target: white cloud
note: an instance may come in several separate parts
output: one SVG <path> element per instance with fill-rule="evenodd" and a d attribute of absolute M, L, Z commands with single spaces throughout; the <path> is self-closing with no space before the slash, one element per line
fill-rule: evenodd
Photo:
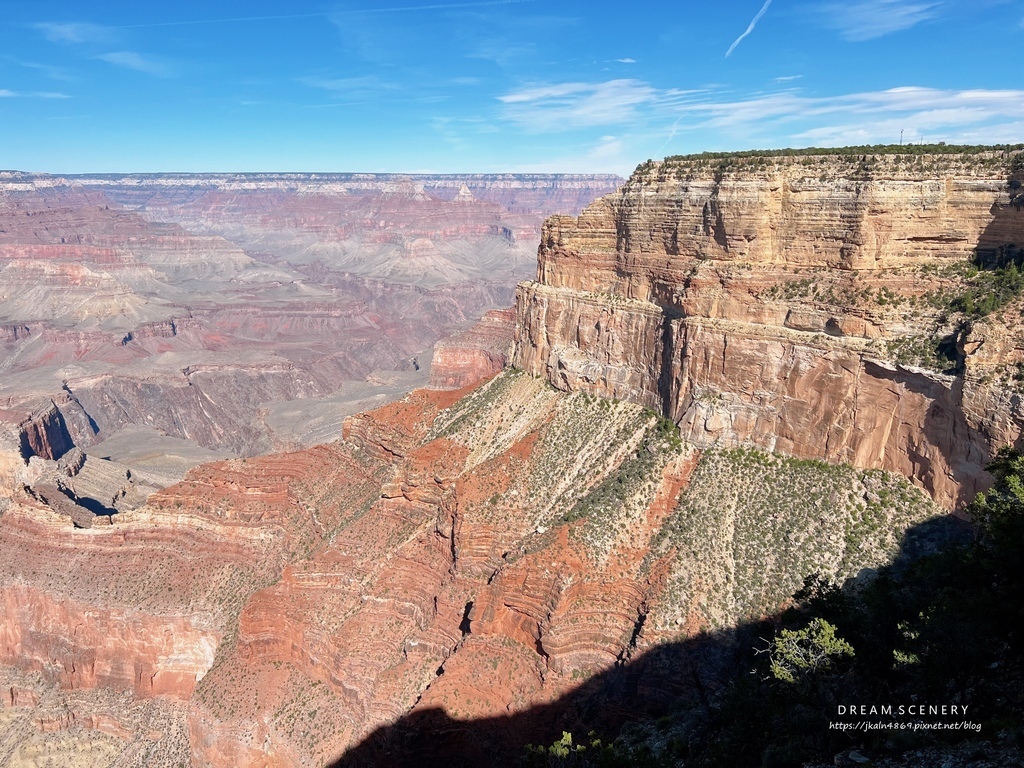
<path fill-rule="evenodd" d="M 973 143 L 1024 141 L 1018 125 L 1024 121 L 1024 90 L 969 89 L 952 90 L 907 86 L 885 90 L 811 97 L 796 89 L 737 98 L 719 90 L 686 91 L 657 88 L 641 80 L 629 79 L 597 83 L 569 82 L 530 86 L 501 96 L 500 116 L 529 132 L 550 133 L 614 125 L 627 126 L 634 142 L 640 134 L 650 137 L 648 151 L 663 151 L 682 133 L 719 146 L 789 146 L 896 143 L 903 129 L 906 141 L 963 141 L 974 135 Z M 605 137 L 609 143 L 622 140 Z"/>
<path fill-rule="evenodd" d="M 624 148 L 623 141 L 615 136 L 607 135 L 601 137 L 598 144 L 593 147 L 589 154 L 590 158 L 596 161 L 611 159 L 619 159 L 623 152 Z"/>
<path fill-rule="evenodd" d="M 908 29 L 937 15 L 940 4 L 935 2 L 907 2 L 903 0 L 862 0 L 861 2 L 845 3 L 829 3 L 818 9 L 824 19 L 825 25 L 838 30 L 843 37 L 850 41 L 858 42 L 874 39 L 895 32 Z"/>
<path fill-rule="evenodd" d="M 90 43 L 99 44 L 111 42 L 115 37 L 114 31 L 108 27 L 86 22 L 43 22 L 32 25 L 38 30 L 51 42 L 63 44 L 73 44 Z"/>
<path fill-rule="evenodd" d="M 621 58 L 615 59 L 616 62 L 626 64 L 635 64 L 636 60 L 632 58 L 627 57 L 625 58 Z"/>
<path fill-rule="evenodd" d="M 801 79 L 804 75 L 793 75 L 789 76 L 780 76 L 772 79 L 776 82 L 787 82 L 796 80 Z"/>
<path fill-rule="evenodd" d="M 677 111 L 706 115 L 717 125 L 730 125 L 754 119 L 778 119 L 814 117 L 836 113 L 867 114 L 881 112 L 907 112 L 931 109 L 967 108 L 982 110 L 986 115 L 1007 114 L 1024 114 L 1024 90 L 990 90 L 980 89 L 959 91 L 907 86 L 885 90 L 824 97 L 807 97 L 793 91 L 730 101 L 704 100 L 678 106 Z"/>
<path fill-rule="evenodd" d="M 55 99 L 67 99 L 71 98 L 69 95 L 57 92 L 43 92 L 21 93 L 5 89 L 0 89 L 0 97 L 13 98 L 20 98 L 25 97 L 32 98 Z"/>
<path fill-rule="evenodd" d="M 551 172 L 557 169 L 565 169 L 560 172 L 579 173 L 617 173 L 626 177 L 636 167 L 636 151 L 631 145 L 635 137 L 629 136 L 623 137 L 607 135 L 591 142 L 581 143 L 575 152 L 568 154 L 553 155 L 547 158 L 500 169 L 499 170 L 520 173 L 530 173 Z"/>
<path fill-rule="evenodd" d="M 169 76 L 172 72 L 170 67 L 166 64 L 143 56 L 137 52 L 129 51 L 118 51 L 98 55 L 97 58 L 110 64 L 157 76 Z"/>
<path fill-rule="evenodd" d="M 983 135 L 994 132 L 1006 133 L 1003 128 L 1024 118 L 1024 90 L 946 90 L 917 87 L 900 87 L 887 90 L 823 97 L 808 97 L 792 91 L 740 100 L 700 102 L 679 106 L 674 110 L 688 116 L 685 130 L 712 129 L 721 134 L 748 137 L 755 143 L 767 141 L 792 145 L 837 145 L 881 142 L 895 143 L 903 129 L 907 141 L 918 141 L 923 135 L 933 140 L 958 141 L 969 130 Z M 993 137 L 981 142 L 1004 141 Z M 1017 133 L 1017 142 L 1024 137 Z"/>
<path fill-rule="evenodd" d="M 530 87 L 497 97 L 504 105 L 503 116 L 527 129 L 540 132 L 564 130 L 582 127 L 619 124 L 636 121 L 648 112 L 664 109 L 697 91 L 659 90 L 642 81 L 634 79 L 618 79 L 600 83 L 571 82 Z"/>

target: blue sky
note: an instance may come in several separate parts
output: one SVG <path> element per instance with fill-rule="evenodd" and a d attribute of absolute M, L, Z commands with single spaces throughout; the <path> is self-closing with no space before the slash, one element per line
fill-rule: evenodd
<path fill-rule="evenodd" d="M 733 0 L 715 3 L 542 0 L 343 2 L 125 2 L 2 0 L 0 19 L 0 168 L 70 173 L 172 171 L 618 172 L 624 175 L 646 158 L 707 150 L 887 142 L 907 141 L 997 143 L 1024 142 L 1024 81 L 1015 62 L 1024 40 L 1023 0 L 828 0 Z"/>

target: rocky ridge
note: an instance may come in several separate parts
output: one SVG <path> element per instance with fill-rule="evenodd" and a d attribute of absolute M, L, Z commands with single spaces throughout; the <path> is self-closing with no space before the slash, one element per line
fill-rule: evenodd
<path fill-rule="evenodd" d="M 533 725 L 545 734 L 572 716 L 559 701 L 591 676 L 657 651 L 661 644 L 771 612 L 813 569 L 842 579 L 892 556 L 904 527 L 937 514 L 937 508 L 900 478 L 813 463 L 806 466 L 760 454 L 699 454 L 681 445 L 659 417 L 637 405 L 559 392 L 527 374 L 506 371 L 474 391 L 421 391 L 402 401 L 348 419 L 343 442 L 291 454 L 207 465 L 193 470 L 182 483 L 152 495 L 145 508 L 112 516 L 108 526 L 82 528 L 29 497 L 18 499 L 0 518 L 4 563 L 5 614 L 0 653 L 42 701 L 54 683 L 76 690 L 132 691 L 135 700 L 157 697 L 188 719 L 190 760 L 196 765 L 323 765 L 402 714 L 443 710 L 459 720 L 529 712 L 544 704 L 557 714 Z M 680 695 L 670 680 L 688 661 L 651 667 L 644 686 L 660 697 Z M 518 729 L 472 745 L 485 752 L 515 747 L 525 735 Z M 860 502 L 883 487 L 902 501 L 887 507 Z M 125 749 L 145 743 L 146 729 L 126 726 Z M 78 721 L 90 714 L 88 696 L 77 705 Z M 752 500 L 761 498 L 773 507 L 771 520 Z"/>
<path fill-rule="evenodd" d="M 561 388 L 626 399 L 653 407 L 679 424 L 684 439 L 698 446 L 751 444 L 792 455 L 897 471 L 912 478 L 942 504 L 951 507 L 971 498 L 985 478 L 983 467 L 997 446 L 1017 443 L 1024 420 L 1020 394 L 1006 384 L 1011 370 L 1024 356 L 1014 324 L 1015 302 L 999 314 L 952 328 L 953 361 L 936 371 L 902 361 L 896 351 L 910 344 L 935 344 L 956 318 L 942 300 L 964 289 L 951 270 L 978 252 L 995 253 L 1024 241 L 1024 213 L 1014 198 L 1010 151 L 930 156 L 889 154 L 680 158 L 641 165 L 621 191 L 596 201 L 577 218 L 555 216 L 544 225 L 536 280 L 518 288 L 517 340 L 513 363 Z"/>

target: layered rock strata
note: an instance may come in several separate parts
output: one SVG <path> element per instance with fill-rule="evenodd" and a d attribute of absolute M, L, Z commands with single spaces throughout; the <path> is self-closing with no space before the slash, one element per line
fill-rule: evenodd
<path fill-rule="evenodd" d="M 971 242 L 1002 242 L 1014 232 L 1015 211 L 997 207 L 986 225 L 978 199 L 1001 194 L 996 172 L 951 165 L 967 181 L 935 187 L 901 167 L 890 175 L 957 222 L 936 239 L 900 230 L 900 248 L 865 266 L 863 221 L 882 207 L 849 205 L 861 192 L 827 160 L 814 169 L 786 159 L 731 175 L 673 163 L 641 168 L 624 194 L 593 205 L 578 220 L 554 219 L 545 230 L 538 281 L 519 289 L 516 359 L 527 371 L 506 371 L 476 389 L 419 392 L 346 421 L 341 441 L 294 453 L 205 464 L 135 508 L 88 527 L 26 492 L 0 509 L 0 658 L 8 691 L 0 716 L 2 754 L 67 754 L 88 730 L 94 764 L 157 765 L 161 751 L 197 766 L 325 765 L 370 744 L 378 764 L 393 764 L 403 745 L 372 736 L 402 716 L 424 727 L 409 736 L 419 764 L 449 747 L 479 764 L 513 764 L 524 741 L 549 742 L 580 722 L 568 701 L 614 684 L 629 690 L 629 707 L 604 713 L 611 729 L 638 708 L 701 693 L 718 649 L 691 643 L 778 611 L 809 572 L 840 581 L 888 561 L 900 550 L 902 532 L 942 511 L 900 475 L 727 447 L 736 441 L 904 471 L 944 502 L 965 491 L 991 444 L 1015 428 L 1013 390 L 980 374 L 1016 359 L 1018 334 L 1007 312 L 974 324 L 962 341 L 965 371 L 947 375 L 887 360 L 888 339 L 910 336 L 931 320 L 932 306 L 890 299 L 953 286 L 957 279 L 914 266 L 963 259 Z M 450 386 L 491 368 L 498 333 L 475 331 L 440 355 Z M 72 449 L 62 460 L 69 490 L 95 482 Z M 781 194 L 777 216 L 749 229 L 739 213 L 770 201 Z M 53 398 L 69 432 L 90 427 L 69 402 Z M 116 414 L 117 389 L 98 389 L 91 410 Z M 801 198 L 785 181 L 802 172 L 813 195 Z M 645 404 L 673 416 L 699 451 Z M 234 310 L 236 328 L 259 328 L 259 319 Z M 156 332 L 123 345 L 175 339 Z M 681 204 L 692 181 L 698 203 Z M 453 204 L 474 204 L 454 189 Z"/>
<path fill-rule="evenodd" d="M 517 338 L 513 363 L 563 389 L 585 391 L 653 406 L 679 424 L 684 438 L 698 446 L 752 444 L 794 455 L 902 472 L 948 507 L 970 499 L 984 480 L 983 468 L 996 447 L 1017 442 L 1024 422 L 1020 395 L 1006 389 L 1006 371 L 1024 356 L 1018 334 L 996 318 L 974 322 L 959 342 L 964 361 L 954 376 L 900 363 L 892 351 L 897 342 L 929 338 L 948 317 L 940 302 L 961 288 L 948 266 L 965 262 L 980 249 L 991 251 L 1024 241 L 1024 212 L 1012 204 L 1007 153 L 990 153 L 906 159 L 900 155 L 678 159 L 642 165 L 620 191 L 592 204 L 577 218 L 553 216 L 543 231 L 536 281 L 521 285 L 517 294 Z"/>
<path fill-rule="evenodd" d="M 899 478 L 880 479 L 848 468 L 791 464 L 782 459 L 696 453 L 680 445 L 654 414 L 635 404 L 562 393 L 526 373 L 505 372 L 476 390 L 420 391 L 401 401 L 348 419 L 343 442 L 289 454 L 216 463 L 193 469 L 184 481 L 152 495 L 145 507 L 112 515 L 106 525 L 83 526 L 36 498 L 19 495 L 0 517 L 0 658 L 14 678 L 39 680 L 15 695 L 12 711 L 56 686 L 75 693 L 74 719 L 54 723 L 53 737 L 24 729 L 24 719 L 12 718 L 11 749 L 63 750 L 86 723 L 124 723 L 123 740 L 104 742 L 124 765 L 145 765 L 146 719 L 136 719 L 137 703 L 155 697 L 174 723 L 187 721 L 189 758 L 194 766 L 325 765 L 403 714 L 443 711 L 456 720 L 523 713 L 528 729 L 492 732 L 472 749 L 502 755 L 525 739 L 553 736 L 573 718 L 565 699 L 583 680 L 660 650 L 664 643 L 763 615 L 777 608 L 810 571 L 841 579 L 893 556 L 904 528 L 937 513 L 937 507 Z M 645 703 L 677 695 L 689 659 L 674 656 L 638 670 Z M 68 483 L 80 481 L 93 459 L 68 454 Z M 900 503 L 862 505 L 883 492 Z M 185 744 L 176 729 L 168 734 L 168 750 Z M 105 690 L 123 698 L 115 708 L 98 693 Z M 754 460 L 764 471 L 729 465 Z"/>
<path fill-rule="evenodd" d="M 195 765 L 321 764 L 401 715 L 442 711 L 455 721 L 511 715 L 553 705 L 530 739 L 565 725 L 563 698 L 588 678 L 672 640 L 770 612 L 812 570 L 842 577 L 891 556 L 905 527 L 938 511 L 903 480 L 889 480 L 908 504 L 867 511 L 871 533 L 848 534 L 850 519 L 861 520 L 856 504 L 873 480 L 854 471 L 779 467 L 785 490 L 771 491 L 773 478 L 727 471 L 722 483 L 716 458 L 697 472 L 701 480 L 691 496 L 686 489 L 700 460 L 694 452 L 672 445 L 652 413 L 630 403 L 609 404 L 584 394 L 562 395 L 529 375 L 504 373 L 474 393 L 424 393 L 349 420 L 345 436 L 352 449 L 391 464 L 392 472 L 369 511 L 341 527 L 321 550 L 286 567 L 280 582 L 253 595 L 240 614 L 237 644 L 225 649 L 197 689 L 191 724 Z M 509 731 L 476 746 L 497 765 L 524 734 Z M 687 662 L 677 659 L 643 684 L 661 696 L 673 696 L 671 679 Z M 759 510 L 735 503 L 746 498 L 770 497 L 776 517 L 767 525 Z M 719 523 L 723 503 L 730 505 L 730 525 Z M 437 760 L 438 744 L 424 736 L 434 746 L 420 757 Z M 735 572 L 735 583 L 714 575 Z"/>
<path fill-rule="evenodd" d="M 515 313 L 513 309 L 503 310 L 493 310 L 485 314 L 481 320 L 468 330 L 435 344 L 431 365 L 430 386 L 439 389 L 459 389 L 497 374 L 506 367 L 510 356 L 514 334 Z"/>
<path fill-rule="evenodd" d="M 542 218 L 555 211 L 573 212 L 622 181 L 616 176 L 503 175 L 419 176 L 356 174 L 278 174 L 73 176 L 2 172 L 0 181 L 0 499 L 54 467 L 29 467 L 32 457 L 53 462 L 73 446 L 126 464 L 159 486 L 175 481 L 201 458 L 301 448 L 338 437 L 343 417 L 364 407 L 389 400 L 426 383 L 432 345 L 478 320 L 487 310 L 512 305 L 514 285 L 532 271 Z M 472 376 L 499 370 L 507 354 L 481 339 L 464 360 L 450 350 L 448 363 L 466 370 L 437 375 L 460 387 Z"/>

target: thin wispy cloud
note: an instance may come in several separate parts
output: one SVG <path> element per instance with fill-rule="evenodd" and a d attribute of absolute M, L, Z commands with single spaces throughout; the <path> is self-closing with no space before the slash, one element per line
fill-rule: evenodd
<path fill-rule="evenodd" d="M 675 107 L 688 118 L 679 130 L 712 129 L 722 134 L 746 137 L 752 142 L 781 141 L 794 145 L 817 145 L 834 146 L 853 143 L 896 142 L 901 129 L 906 129 L 908 139 L 926 132 L 935 140 L 957 141 L 965 131 L 990 126 L 997 131 L 1024 118 L 1024 90 L 948 90 L 918 87 L 901 87 L 875 92 L 866 92 L 825 97 L 807 97 L 791 91 L 739 100 L 707 100 Z M 1016 140 L 1024 139 L 1019 133 Z"/>
<path fill-rule="evenodd" d="M 111 42 L 117 37 L 112 28 L 88 22 L 42 22 L 31 25 L 37 30 L 42 33 L 48 41 L 60 44 L 106 44 Z"/>
<path fill-rule="evenodd" d="M 632 58 L 621 58 L 615 59 L 616 62 L 626 64 L 635 64 L 636 60 Z"/>
<path fill-rule="evenodd" d="M 362 93 L 386 90 L 391 91 L 400 89 L 397 84 L 383 80 L 375 75 L 343 78 L 305 77 L 299 78 L 299 82 L 310 87 L 322 89 L 337 94 L 351 95 L 355 93 Z"/>
<path fill-rule="evenodd" d="M 62 68 L 50 65 L 27 61 L 16 60 L 15 63 L 22 67 L 40 72 L 47 77 L 53 80 L 64 82 L 73 82 L 77 79 Z"/>
<path fill-rule="evenodd" d="M 511 167 L 505 166 L 494 169 L 522 173 L 550 172 L 555 168 L 564 169 L 568 172 L 590 173 L 598 168 L 606 172 L 610 169 L 620 169 L 620 173 L 628 173 L 636 165 L 636 156 L 630 149 L 631 136 L 604 135 L 595 140 L 586 141 L 574 146 L 573 151 L 546 157 L 537 157 L 531 162 L 516 163 Z"/>
<path fill-rule="evenodd" d="M 896 32 L 908 29 L 937 16 L 940 9 L 940 2 L 907 2 L 903 0 L 862 0 L 861 2 L 845 3 L 829 3 L 817 9 L 825 25 L 838 31 L 846 39 L 853 42 L 860 42 L 875 39 Z"/>
<path fill-rule="evenodd" d="M 766 119 L 791 119 L 823 116 L 838 113 L 866 114 L 889 111 L 910 112 L 934 109 L 965 108 L 984 110 L 987 114 L 1024 115 L 1024 90 L 993 90 L 979 89 L 958 91 L 908 86 L 879 91 L 823 97 L 811 97 L 788 91 L 784 93 L 752 97 L 748 99 L 715 101 L 705 100 L 677 107 L 676 111 L 706 115 L 717 127 L 742 123 L 760 117 Z"/>
<path fill-rule="evenodd" d="M 810 145 L 829 146 L 867 144 L 882 141 L 892 142 L 895 137 L 902 135 L 905 143 L 921 142 L 928 136 L 944 140 L 953 140 L 957 133 L 965 127 L 981 123 L 990 116 L 985 109 L 945 109 L 927 111 L 885 119 L 861 121 L 824 126 L 794 134 L 794 138 Z M 989 138 L 984 143 L 989 143 L 993 140 Z"/>
<path fill-rule="evenodd" d="M 431 95 L 417 97 L 388 99 L 370 98 L 359 100 L 349 100 L 318 104 L 312 104 L 302 105 L 301 109 L 331 109 L 343 107 L 390 104 L 433 103 L 440 103 L 446 101 L 448 97 L 441 95 Z"/>
<path fill-rule="evenodd" d="M 23 92 L 12 91 L 8 89 L 0 89 L 0 97 L 11 98 L 29 98 L 52 99 L 68 99 L 72 96 L 58 92 L 49 92 L 39 91 L 23 93 Z"/>
<path fill-rule="evenodd" d="M 753 32 L 759 20 L 764 16 L 771 4 L 772 0 L 766 0 L 762 7 L 751 21 L 745 31 L 738 37 L 734 41 L 726 52 L 725 57 L 728 58 L 742 41 Z"/>
<path fill-rule="evenodd" d="M 500 129 L 485 119 L 469 117 L 456 117 L 444 115 L 432 117 L 431 122 L 435 133 L 449 146 L 462 152 L 477 143 L 482 135 L 497 133 Z"/>
<path fill-rule="evenodd" d="M 532 132 L 557 132 L 606 125 L 647 126 L 648 131 L 660 122 L 665 136 L 662 150 L 680 133 L 713 131 L 719 137 L 757 144 L 791 145 L 861 143 L 897 141 L 902 126 L 909 136 L 925 132 L 936 140 L 952 140 L 968 131 L 988 126 L 1005 134 L 1004 126 L 1024 120 L 1024 90 L 1006 89 L 947 90 L 912 86 L 831 96 L 808 96 L 795 89 L 737 99 L 721 91 L 660 89 L 640 80 L 629 79 L 595 83 L 570 82 L 532 86 L 501 96 L 502 117 Z"/>
<path fill-rule="evenodd" d="M 776 82 L 788 82 L 803 78 L 803 75 L 792 75 L 790 76 L 780 76 L 772 79 Z"/>
<path fill-rule="evenodd" d="M 546 131 L 560 131 L 583 127 L 621 124 L 635 121 L 653 110 L 664 110 L 701 91 L 660 90 L 642 81 L 634 79 L 617 79 L 599 83 L 571 82 L 528 87 L 497 97 L 503 105 L 503 117 L 517 123 L 531 132 Z"/>
<path fill-rule="evenodd" d="M 100 54 L 96 58 L 113 65 L 160 77 L 167 77 L 173 74 L 173 69 L 165 63 L 151 59 L 133 51 L 118 51 Z"/>
<path fill-rule="evenodd" d="M 539 55 L 537 45 L 531 42 L 518 40 L 510 36 L 501 38 L 478 40 L 467 55 L 473 58 L 477 58 L 493 62 L 503 69 L 514 69 L 520 62 L 535 60 Z"/>

